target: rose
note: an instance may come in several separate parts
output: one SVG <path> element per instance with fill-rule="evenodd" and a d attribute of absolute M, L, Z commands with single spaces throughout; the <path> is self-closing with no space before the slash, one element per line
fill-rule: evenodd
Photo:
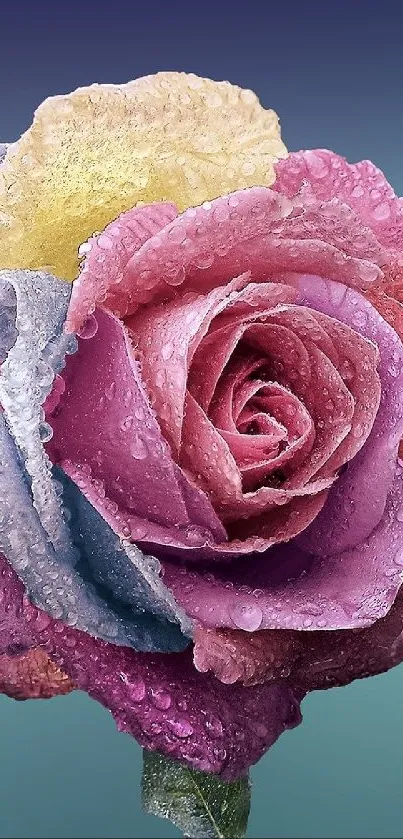
<path fill-rule="evenodd" d="M 276 181 L 271 191 L 273 158 L 284 156 L 274 117 L 261 111 L 250 93 L 170 73 L 120 88 L 93 88 L 43 105 L 32 130 L 9 151 L 2 169 L 4 192 L 3 265 L 43 270 L 3 273 L 3 357 L 0 396 L 4 409 L 1 491 L 6 518 L 2 530 L 4 597 L 2 648 L 7 655 L 44 647 L 54 664 L 113 711 L 119 725 L 149 747 L 174 754 L 192 765 L 230 777 L 240 774 L 298 717 L 297 706 L 305 691 L 387 668 L 400 659 L 401 613 L 397 597 L 401 575 L 401 480 L 396 454 L 402 432 L 400 275 L 401 269 L 401 203 L 373 164 L 349 165 L 331 152 L 301 152 L 275 164 Z M 39 652 L 12 661 L 9 692 L 15 692 L 16 676 L 44 666 Z M 44 273 L 75 277 L 74 247 L 98 228 L 81 250 L 83 261 L 69 301 L 68 286 Z M 24 599 L 12 565 L 39 610 Z M 60 517 L 59 494 L 72 515 L 68 523 Z M 29 489 L 21 471 L 21 454 L 31 482 Z M 42 443 L 55 466 L 52 479 Z M 191 650 L 179 651 L 194 638 L 194 667 Z M 37 224 L 25 226 L 35 207 Z"/>

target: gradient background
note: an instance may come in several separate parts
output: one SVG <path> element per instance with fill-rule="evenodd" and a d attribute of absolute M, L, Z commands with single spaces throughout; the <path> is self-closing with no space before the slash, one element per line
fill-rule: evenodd
<path fill-rule="evenodd" d="M 351 159 L 370 158 L 383 169 L 398 193 L 403 193 L 402 139 L 403 135 L 403 3 L 349 0 L 317 2 L 203 2 L 199 4 L 172 0 L 149 3 L 118 3 L 7 3 L 0 12 L 0 140 L 13 140 L 29 125 L 34 108 L 48 95 L 65 92 L 92 82 L 120 82 L 160 70 L 187 70 L 255 89 L 264 104 L 273 107 L 281 116 L 283 135 L 288 148 L 329 147 Z M 249 837 L 403 837 L 403 668 L 398 668 L 388 674 L 328 692 L 311 695 L 303 702 L 304 723 L 298 730 L 286 733 L 253 771 L 253 801 L 248 833 Z M 141 813 L 139 799 L 142 750 L 128 736 L 117 733 L 109 713 L 82 693 L 48 701 L 19 703 L 0 697 L 0 837 L 174 837 L 180 834 L 167 823 Z"/>

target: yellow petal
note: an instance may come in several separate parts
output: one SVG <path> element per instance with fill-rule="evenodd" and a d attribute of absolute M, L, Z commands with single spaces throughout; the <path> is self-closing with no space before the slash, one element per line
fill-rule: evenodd
<path fill-rule="evenodd" d="M 288 154 L 281 140 L 278 119 L 273 111 L 263 109 L 254 93 L 225 82 L 217 82 L 182 73 L 168 72 L 142 78 L 124 85 L 92 85 L 69 94 L 48 99 L 38 108 L 32 126 L 9 150 L 0 171 L 0 268 L 44 268 L 61 277 L 72 279 L 77 275 L 78 265 L 77 251 L 80 244 L 124 211 L 140 202 L 171 200 L 182 210 L 236 189 L 253 185 L 270 185 L 274 180 L 273 162 Z"/>

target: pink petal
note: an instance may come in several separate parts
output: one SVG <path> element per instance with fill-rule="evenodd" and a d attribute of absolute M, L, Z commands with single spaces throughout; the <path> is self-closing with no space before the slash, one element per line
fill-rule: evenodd
<path fill-rule="evenodd" d="M 279 161 L 276 166 L 276 181 L 273 189 L 291 198 L 297 195 L 302 187 L 318 200 L 328 203 L 332 199 L 338 199 L 353 209 L 364 225 L 375 233 L 379 243 L 388 247 L 403 249 L 403 200 L 397 197 L 383 174 L 374 164 L 367 160 L 351 165 L 342 157 L 328 150 L 319 149 L 293 153 L 283 161 Z M 363 228 L 360 235 L 362 242 L 367 237 L 367 230 Z"/>
<path fill-rule="evenodd" d="M 252 525 L 254 534 L 262 535 L 256 517 L 258 513 L 263 511 L 268 513 L 268 520 L 273 529 L 273 533 L 269 533 L 269 527 L 265 528 L 264 539 L 268 540 L 267 547 L 284 538 L 284 510 L 278 508 L 297 498 L 303 499 L 300 503 L 308 510 L 305 497 L 323 491 L 331 484 L 327 481 L 319 481 L 301 488 L 286 490 L 263 486 L 254 492 L 243 494 L 241 474 L 226 442 L 190 394 L 187 394 L 181 453 L 181 466 L 196 475 L 201 486 L 209 496 L 213 505 L 224 522 L 233 524 L 232 528 L 238 531 L 237 520 L 253 516 Z M 276 522 L 281 523 L 280 538 Z M 295 536 L 295 530 L 290 523 L 290 530 Z M 194 434 L 194 428 L 198 429 L 197 438 Z M 305 521 L 305 516 L 301 516 L 301 521 Z M 250 526 L 243 523 L 242 528 Z M 294 527 L 297 520 L 294 516 Z"/>
<path fill-rule="evenodd" d="M 53 438 L 48 448 L 53 462 L 71 462 L 84 478 L 84 492 L 86 487 L 86 476 L 97 479 L 100 490 L 99 495 L 104 497 L 124 514 L 119 526 L 133 526 L 133 533 L 140 533 L 139 528 L 147 526 L 147 537 L 153 536 L 158 543 L 158 534 L 167 533 L 167 527 L 182 527 L 185 535 L 189 526 L 200 525 L 208 529 L 212 540 L 225 538 L 225 532 L 207 499 L 179 470 L 164 439 L 143 387 L 127 335 L 123 326 L 114 316 L 98 310 L 96 314 L 98 329 L 90 340 L 81 340 L 78 352 L 70 357 L 63 373 L 66 389 L 54 414 L 48 417 L 53 429 Z"/>
<path fill-rule="evenodd" d="M 372 430 L 366 442 L 338 480 L 330 494 L 326 508 L 303 537 L 303 542 L 307 549 L 326 554 L 346 549 L 365 540 L 382 517 L 394 474 L 399 441 L 403 434 L 403 347 L 398 336 L 371 304 L 360 294 L 330 281 L 324 281 L 316 277 L 300 277 L 299 282 L 300 290 L 308 305 L 337 320 L 346 323 L 379 347 L 380 355 L 379 373 L 381 380 L 381 401 Z M 357 390 L 363 387 L 360 367 L 363 359 L 356 357 L 354 361 L 358 371 Z M 372 382 L 373 393 L 367 392 L 368 405 L 371 410 L 376 390 Z M 368 369 L 362 374 L 368 377 Z M 351 363 L 347 369 L 351 373 Z"/>
<path fill-rule="evenodd" d="M 156 236 L 146 242 L 129 262 L 120 288 L 127 297 L 123 307 L 115 306 L 114 311 L 123 316 L 132 314 L 137 310 L 139 302 L 164 299 L 177 296 L 177 288 L 181 285 L 181 295 L 186 291 L 207 292 L 245 271 L 250 271 L 252 281 L 265 281 L 278 275 L 282 271 L 300 271 L 335 277 L 349 285 L 366 287 L 382 276 L 379 266 L 383 260 L 382 251 L 371 231 L 362 231 L 362 224 L 348 208 L 328 207 L 325 214 L 320 201 L 310 207 L 308 217 L 302 217 L 299 198 L 292 202 L 270 189 L 256 187 L 219 198 L 200 207 L 189 209 L 168 225 Z"/>
<path fill-rule="evenodd" d="M 145 242 L 175 218 L 177 214 L 175 206 L 169 203 L 157 203 L 133 209 L 124 213 L 106 227 L 103 233 L 94 235 L 82 248 L 82 252 L 86 254 L 80 273 L 73 285 L 71 300 L 65 326 L 66 332 L 78 332 L 83 326 L 87 317 L 92 314 L 97 305 L 113 297 L 121 312 L 125 306 L 125 294 L 122 290 L 121 283 L 125 268 L 130 258 Z"/>
<path fill-rule="evenodd" d="M 179 452 L 188 370 L 194 354 L 207 331 L 214 317 L 228 305 L 234 292 L 243 287 L 249 280 L 250 275 L 246 274 L 229 282 L 227 286 L 215 289 L 205 296 L 190 295 L 155 306 L 149 306 L 125 322 L 141 364 L 142 378 L 164 434 L 175 452 Z"/>
<path fill-rule="evenodd" d="M 314 422 L 315 432 L 315 439 L 306 461 L 295 470 L 287 483 L 287 487 L 298 487 L 312 478 L 327 461 L 350 431 L 352 418 L 354 413 L 354 400 L 330 359 L 312 342 L 306 342 L 305 346 L 299 337 L 290 329 L 280 325 L 284 319 L 287 324 L 287 311 L 277 314 L 273 310 L 273 320 L 279 322 L 278 326 L 263 324 L 250 327 L 245 338 L 253 347 L 267 354 L 275 371 L 276 380 L 288 387 L 305 405 Z M 328 470 L 325 477 L 334 477 L 334 471 Z"/>

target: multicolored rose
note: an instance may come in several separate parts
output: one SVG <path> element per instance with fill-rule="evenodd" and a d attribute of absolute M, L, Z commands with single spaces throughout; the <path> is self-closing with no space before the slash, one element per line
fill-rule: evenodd
<path fill-rule="evenodd" d="M 0 169 L 0 391 L 1 413 L 0 516 L 1 523 L 0 684 L 3 691 L 19 698 L 83 689 L 111 710 L 119 726 L 145 746 L 227 779 L 240 777 L 286 729 L 300 722 L 299 704 L 306 692 L 388 669 L 403 659 L 403 617 L 400 589 L 403 576 L 403 470 L 397 454 L 403 430 L 403 204 L 372 162 L 350 164 L 329 150 L 286 153 L 274 112 L 263 110 L 252 92 L 184 74 L 163 73 L 121 86 L 94 86 L 44 102 L 25 136 L 7 148 Z"/>

